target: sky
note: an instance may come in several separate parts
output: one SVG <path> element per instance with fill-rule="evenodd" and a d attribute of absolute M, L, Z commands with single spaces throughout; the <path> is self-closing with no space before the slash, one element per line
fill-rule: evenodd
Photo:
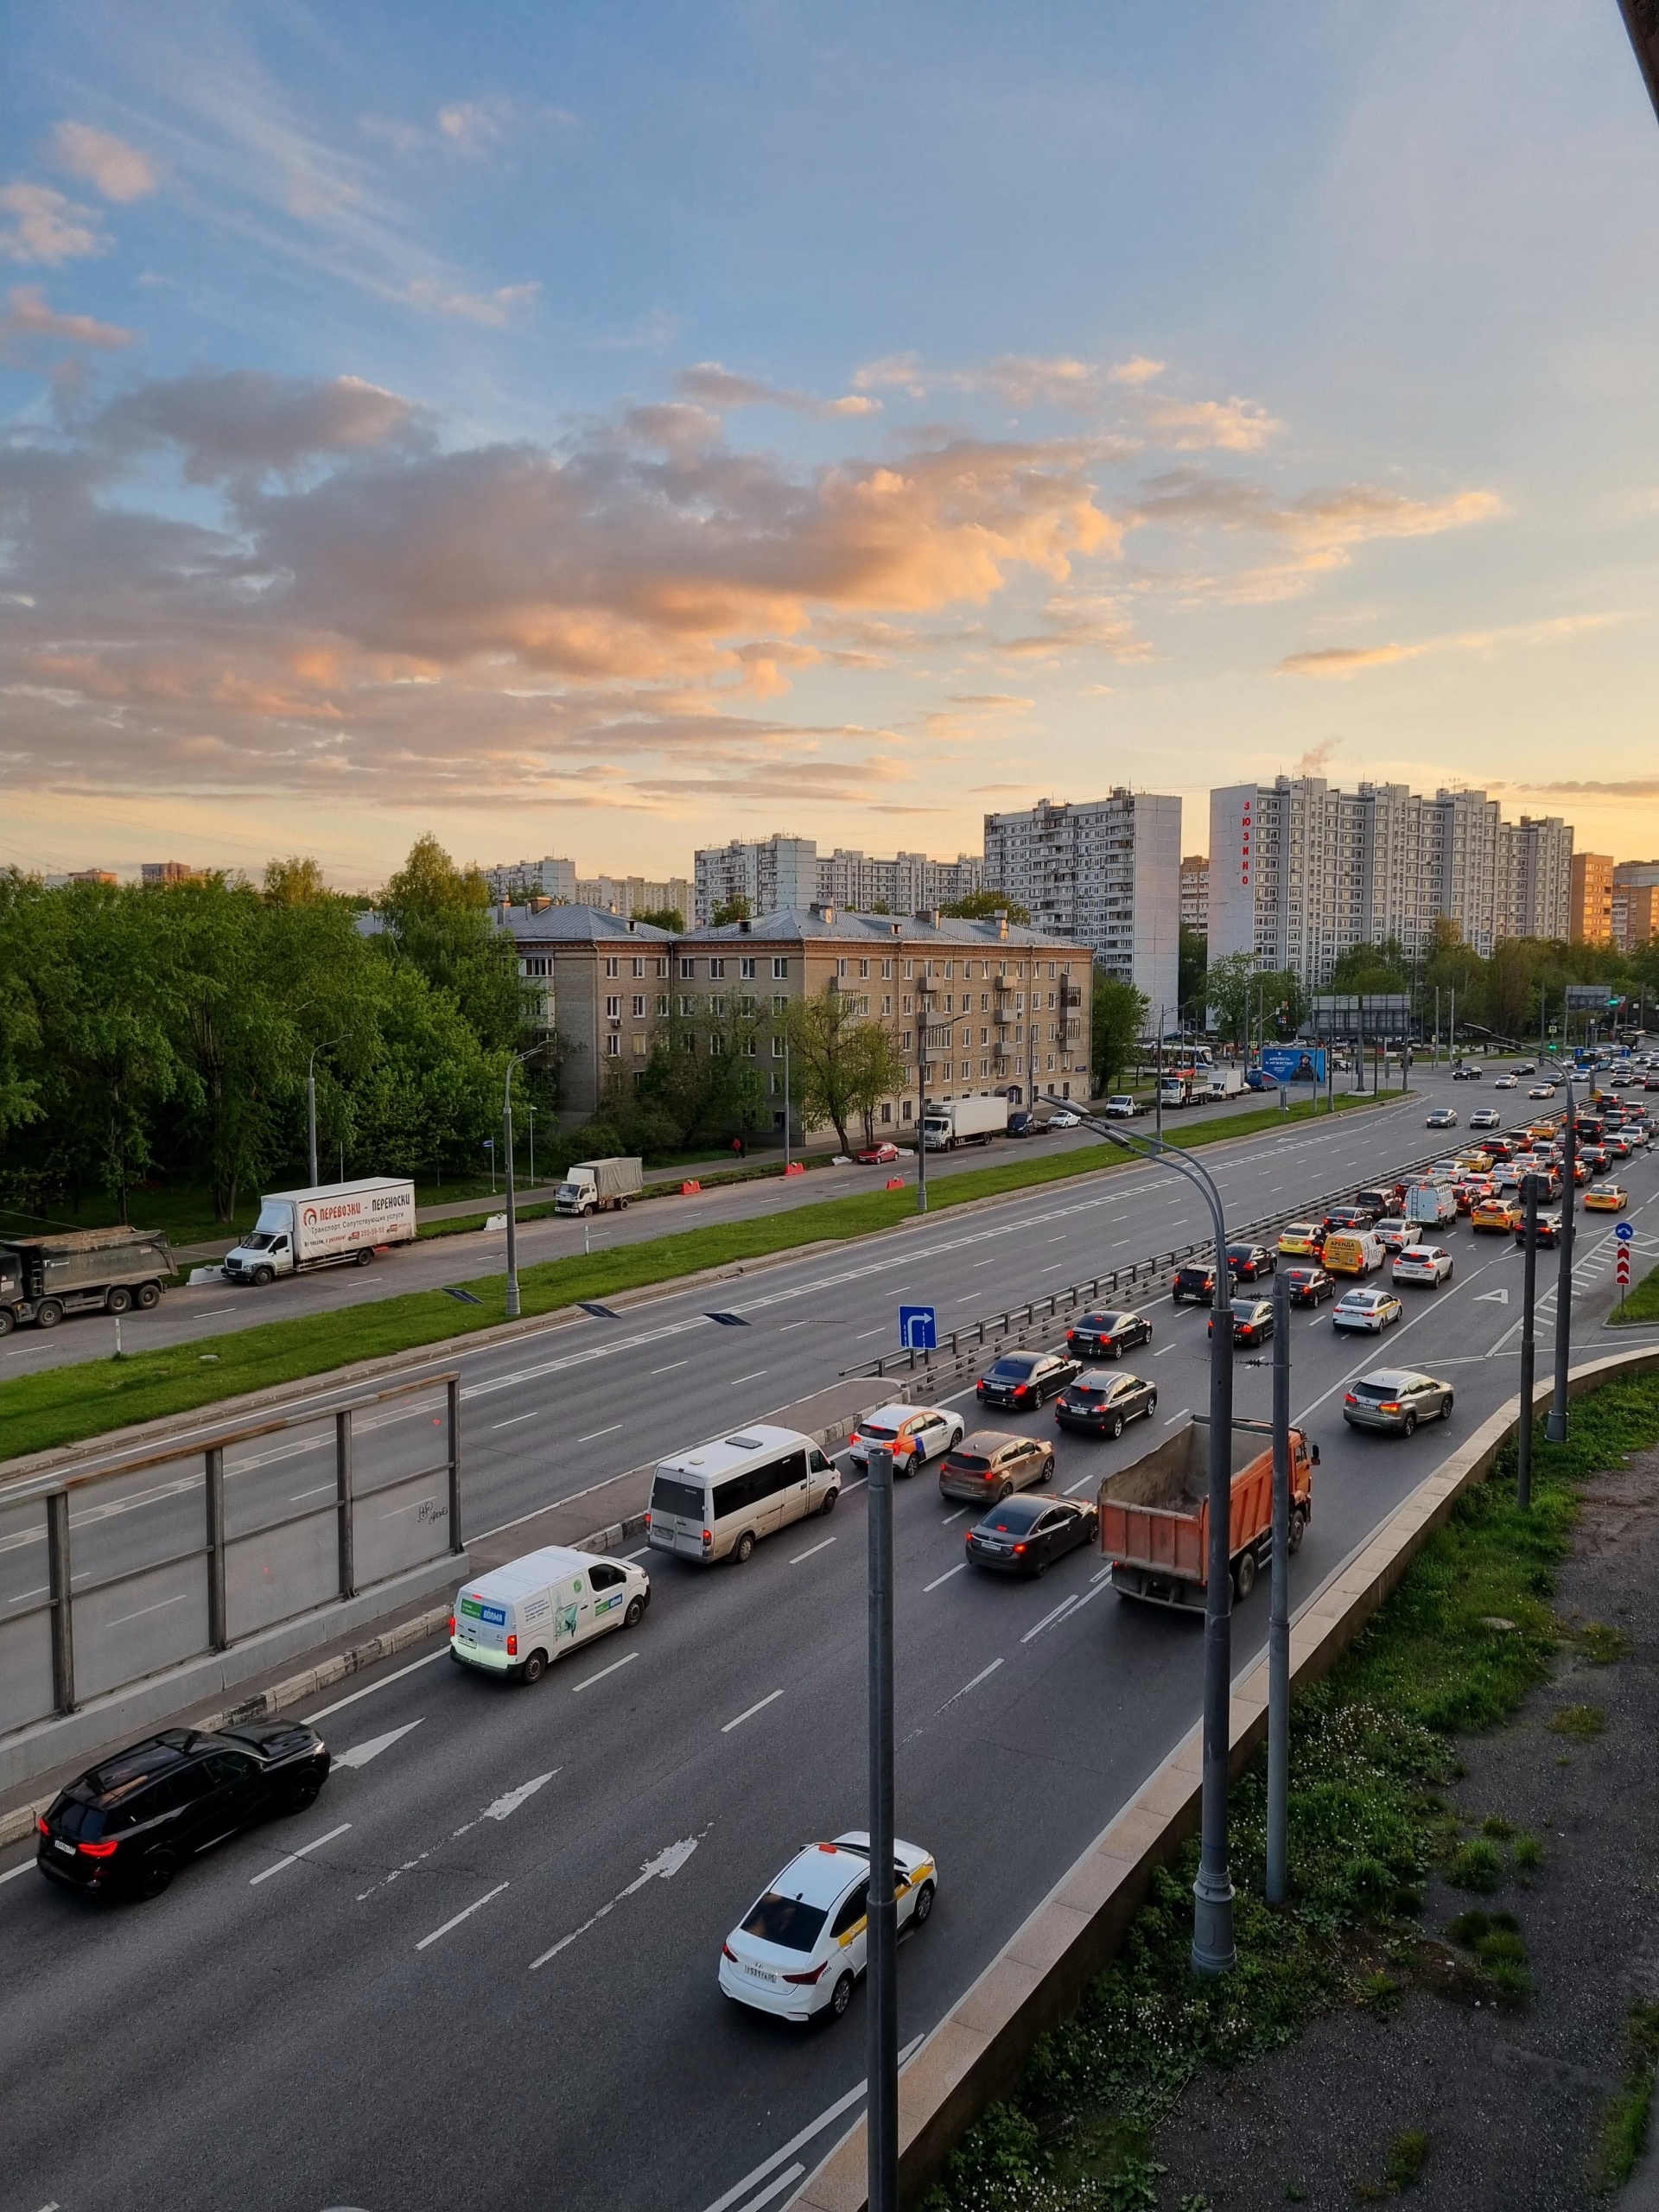
<path fill-rule="evenodd" d="M 255 4 L 19 0 L 0 106 L 0 406 L 6 420 L 0 864 L 49 870 L 168 858 L 256 872 L 270 853 L 311 853 L 341 887 L 373 887 L 423 832 L 483 864 L 556 853 L 588 873 L 688 874 L 694 847 L 780 830 L 868 852 L 978 850 L 985 811 L 1131 788 L 1181 795 L 1186 849 L 1205 849 L 1211 786 L 1285 772 L 1486 789 L 1508 814 L 1565 814 L 1582 849 L 1659 855 L 1659 134 L 1613 0 L 1266 0 L 836 4 Z"/>

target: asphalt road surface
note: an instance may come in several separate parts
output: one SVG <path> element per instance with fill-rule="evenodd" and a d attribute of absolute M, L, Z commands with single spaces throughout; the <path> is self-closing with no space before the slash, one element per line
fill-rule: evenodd
<path fill-rule="evenodd" d="M 157 1309 L 122 1316 L 122 1347 L 127 1352 L 161 1349 L 273 1319 L 339 1310 L 505 1271 L 505 1229 L 426 1239 L 389 1254 L 371 1268 L 329 1267 L 258 1289 L 218 1281 L 168 1291 Z M 907 1154 L 891 1167 L 823 1166 L 798 1178 L 763 1179 L 721 1186 L 686 1198 L 675 1192 L 582 1222 L 550 1217 L 521 1224 L 518 1238 L 519 1267 L 682 1233 L 686 1230 L 768 1216 L 881 1187 L 887 1176 L 899 1175 L 914 1189 L 915 1163 Z M 108 1356 L 115 1344 L 114 1321 L 106 1315 L 69 1316 L 54 1332 L 24 1328 L 0 1345 L 0 1378 Z M 928 1159 L 930 1182 L 963 1173 L 1098 1145 L 1091 1133 L 1077 1129 L 1030 1141 L 1006 1140 Z M 1212 1124 L 1261 1110 L 1274 1100 L 1249 1092 L 1236 1101 L 1169 1116 L 1169 1128 Z M 1418 1093 L 1460 1102 L 1465 1087 L 1450 1088 L 1447 1071 L 1420 1069 L 1413 1075 Z M 1153 1126 L 1150 1114 L 1129 1126 L 1141 1131 Z M 480 1211 L 505 1203 L 480 1201 Z"/>
<path fill-rule="evenodd" d="M 772 1539 L 742 1570 L 651 1560 L 654 1603 L 641 1626 L 571 1654 L 531 1691 L 462 1675 L 438 1647 L 402 1655 L 313 1713 L 341 1764 L 311 1812 L 223 1845 L 153 1904 L 101 1910 L 48 1889 L 20 1851 L 0 1866 L 0 2052 L 7 2205 L 144 2212 L 153 2206 L 424 2212 L 480 2196 L 739 2212 L 779 2204 L 859 2107 L 864 1998 L 838 2029 L 792 2031 L 728 2004 L 715 1986 L 720 1940 L 795 1848 L 863 1821 L 864 1491 L 850 1483 L 837 1512 Z M 982 1576 L 963 1564 L 967 1520 L 925 1472 L 897 1491 L 898 1827 L 938 1855 L 939 1908 L 900 1955 L 900 2041 L 925 2033 L 1197 1716 L 1201 1656 L 1195 1624 L 1121 1602 L 1087 1552 L 1029 1585 Z M 683 1297 L 466 1358 L 469 1529 L 488 1527 L 815 1388 L 892 1332 L 896 1297 L 940 1303 L 945 1324 L 1201 1233 L 1196 1197 L 1166 1169 L 1149 1166 L 779 1269 L 752 1287 L 745 1327 L 720 1327 Z M 1453 1281 L 1406 1297 L 1407 1319 L 1381 1341 L 1337 1337 L 1325 1310 L 1294 1324 L 1294 1407 L 1322 1448 L 1312 1529 L 1293 1569 L 1293 1599 L 1303 1598 L 1517 1382 L 1520 1263 L 1513 1242 L 1457 1225 Z M 1210 1158 L 1242 1220 L 1425 1150 L 1420 1100 L 1386 1117 L 1252 1141 Z M 1057 1436 L 1057 1489 L 1084 1493 L 1205 1402 L 1205 1315 L 1153 1303 L 1154 1343 L 1128 1363 L 1158 1383 L 1156 1414 L 1115 1444 L 1061 1437 L 1046 1414 L 1013 1423 Z M 1405 1441 L 1348 1433 L 1338 1414 L 1344 1379 L 1372 1365 L 1414 1363 L 1456 1382 L 1453 1421 Z M 1611 1299 L 1611 1222 L 1586 1217 L 1578 1251 L 1580 1343 Z M 1644 1246 L 1659 1224 L 1659 1164 L 1640 1157 L 1625 1174 Z M 1265 1584 L 1236 1616 L 1235 1665 L 1251 1664 L 1266 1634 Z M 1265 1417 L 1271 1377 L 1239 1358 L 1236 1411 Z M 1553 1297 L 1545 1298 L 1540 1372 L 1548 1372 Z"/>

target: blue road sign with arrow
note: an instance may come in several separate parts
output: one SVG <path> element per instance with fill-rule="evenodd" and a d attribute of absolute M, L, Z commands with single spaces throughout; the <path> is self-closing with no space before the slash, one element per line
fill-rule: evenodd
<path fill-rule="evenodd" d="M 901 1348 L 910 1351 L 931 1351 L 938 1347 L 937 1309 L 931 1306 L 901 1306 L 898 1311 Z"/>
<path fill-rule="evenodd" d="M 1634 1240 L 1635 1233 L 1633 1224 L 1628 1222 L 1622 1222 L 1616 1225 L 1614 1234 L 1617 1240 L 1622 1243 L 1629 1243 Z"/>

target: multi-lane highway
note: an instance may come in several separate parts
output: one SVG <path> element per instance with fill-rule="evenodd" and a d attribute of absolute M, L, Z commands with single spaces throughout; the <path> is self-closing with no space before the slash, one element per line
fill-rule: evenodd
<path fill-rule="evenodd" d="M 215 1280 L 169 1291 L 156 1310 L 122 1317 L 122 1347 L 126 1353 L 160 1349 L 290 1316 L 346 1311 L 365 1303 L 505 1272 L 505 1229 L 434 1236 L 387 1255 L 375 1267 L 327 1268 L 258 1289 Z M 913 1191 L 915 1164 L 907 1153 L 893 1167 L 823 1165 L 800 1177 L 728 1184 L 688 1197 L 675 1192 L 586 1222 L 547 1217 L 522 1223 L 518 1233 L 519 1267 L 746 1219 L 758 1218 L 880 1188 L 887 1175 L 900 1176 Z M 108 1356 L 115 1342 L 114 1321 L 105 1316 L 68 1317 L 55 1331 L 21 1330 L 0 1347 L 0 1378 Z M 1035 1141 L 1008 1141 L 929 1159 L 930 1184 L 974 1170 L 1098 1146 L 1087 1131 L 1058 1131 Z M 1272 1106 L 1274 1100 L 1247 1092 L 1235 1101 L 1170 1116 L 1170 1128 L 1211 1128 Z M 1431 1069 L 1418 1071 L 1418 1090 L 1438 1096 L 1448 1077 Z M 1150 1128 L 1150 1116 L 1132 1126 Z"/>
<path fill-rule="evenodd" d="M 715 1988 L 719 1941 L 790 1853 L 863 1818 L 863 1491 L 851 1482 L 838 1512 L 764 1544 L 743 1570 L 651 1561 L 655 1599 L 642 1627 L 576 1653 L 524 1693 L 459 1675 L 436 1647 L 403 1655 L 313 1713 L 341 1764 L 310 1813 L 225 1845 L 154 1904 L 105 1913 L 48 1890 L 16 1853 L 0 1868 L 0 2051 L 7 2204 L 39 2206 L 435 2209 L 478 2194 L 740 2212 L 779 2203 L 857 2106 L 863 1999 L 841 2029 L 805 2035 L 738 2012 Z M 1029 1586 L 981 1578 L 962 1563 L 966 1519 L 924 1475 L 897 1494 L 899 1827 L 939 1856 L 939 1910 L 901 1955 L 901 2038 L 924 2033 L 1196 1716 L 1200 1650 L 1191 1624 L 1122 1603 L 1086 1553 Z M 585 1322 L 463 1357 L 471 1533 L 804 1394 L 892 1336 L 896 1300 L 939 1303 L 946 1325 L 1202 1233 L 1195 1193 L 1155 1166 L 924 1224 L 842 1255 L 812 1255 L 745 1286 L 741 1326 L 720 1326 L 682 1294 L 617 1323 Z M 1338 1417 L 1344 1378 L 1372 1364 L 1418 1363 L 1456 1380 L 1455 1437 L 1515 1390 L 1520 1264 L 1512 1243 L 1458 1225 L 1452 1282 L 1408 1296 L 1408 1320 L 1381 1342 L 1336 1338 L 1326 1310 L 1294 1325 L 1294 1406 L 1322 1447 L 1313 1525 L 1293 1573 L 1305 1596 L 1441 1456 L 1445 1431 L 1401 1441 L 1349 1433 Z M 1207 1155 L 1242 1221 L 1424 1152 L 1421 1097 L 1378 1116 L 1246 1141 Z M 1084 1491 L 1205 1401 L 1205 1315 L 1154 1303 L 1154 1342 L 1128 1363 L 1159 1385 L 1155 1421 L 1109 1444 L 1058 1435 L 1058 1488 Z M 1577 1326 L 1587 1334 L 1610 1297 L 1611 1223 L 1582 1219 Z M 1639 1158 L 1625 1173 L 1643 1246 L 1659 1226 L 1659 1164 Z M 1236 1616 L 1235 1662 L 1248 1665 L 1265 1635 L 1264 1588 Z M 1265 1414 L 1270 1378 L 1240 1358 L 1238 1411 Z"/>

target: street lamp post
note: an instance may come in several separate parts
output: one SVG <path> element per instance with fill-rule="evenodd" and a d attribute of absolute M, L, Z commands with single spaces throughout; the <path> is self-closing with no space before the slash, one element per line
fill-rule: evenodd
<path fill-rule="evenodd" d="M 1287 1891 L 1287 1815 L 1289 1742 L 1289 1605 L 1291 1325 L 1288 1274 L 1275 1270 L 1272 1408 L 1272 1513 L 1270 1603 L 1268 1639 L 1268 1788 L 1265 1896 L 1269 1904 L 1283 1904 Z"/>
<path fill-rule="evenodd" d="M 1137 1157 L 1160 1159 L 1198 1187 L 1211 1214 L 1216 1249 L 1211 1313 L 1208 1457 L 1209 1548 L 1205 1599 L 1200 1865 L 1194 1885 L 1195 1917 L 1191 1962 L 1195 1971 L 1212 1975 L 1230 1971 L 1236 1961 L 1228 1841 L 1231 1640 L 1230 1537 L 1233 1357 L 1231 1304 L 1224 1201 L 1219 1188 L 1205 1169 L 1178 1147 L 1124 1133 L 1116 1125 L 1087 1115 L 1082 1118 L 1098 1133 Z M 1062 1109 L 1067 1103 L 1050 1094 L 1046 1103 Z"/>
<path fill-rule="evenodd" d="M 1535 1351 L 1535 1316 L 1538 1194 L 1538 1176 L 1529 1173 L 1524 1179 L 1524 1254 L 1516 1490 L 1517 1504 L 1525 1510 L 1530 1504 L 1534 1383 Z"/>
<path fill-rule="evenodd" d="M 514 1148 L 511 1090 L 513 1070 L 545 1046 L 537 1046 L 524 1052 L 509 1054 L 504 1086 L 503 1135 L 505 1151 L 506 1260 L 505 1317 L 510 1319 L 520 1319 L 520 1291 L 517 1265 Z"/>
<path fill-rule="evenodd" d="M 1559 1243 L 1559 1263 L 1555 1322 L 1554 1392 L 1546 1436 L 1552 1444 L 1566 1442 L 1568 1433 L 1568 1378 L 1571 1354 L 1571 1313 L 1576 1165 L 1576 1109 L 1573 1077 L 1567 1064 L 1550 1057 L 1547 1064 L 1557 1069 L 1566 1084 L 1567 1096 L 1562 1168 L 1563 1187 Z"/>
<path fill-rule="evenodd" d="M 318 1052 L 328 1049 L 345 1039 L 344 1034 L 312 1047 L 308 1065 L 307 1087 L 309 1185 L 315 1189 L 319 1181 L 318 1145 L 315 1064 Z"/>
<path fill-rule="evenodd" d="M 889 1448 L 872 1446 L 868 1460 L 868 1771 L 870 1881 L 868 1894 L 868 2080 L 867 2196 L 869 2212 L 896 2212 L 898 2164 L 896 1949 L 897 1935 L 894 1888 L 894 1809 L 893 1459 Z"/>
<path fill-rule="evenodd" d="M 928 1077 L 928 1026 L 931 1017 L 930 995 L 931 980 L 926 974 L 925 960 L 918 993 L 918 1079 L 917 1144 L 918 1184 L 917 1210 L 919 1215 L 928 1211 L 926 1180 L 926 1095 Z"/>

